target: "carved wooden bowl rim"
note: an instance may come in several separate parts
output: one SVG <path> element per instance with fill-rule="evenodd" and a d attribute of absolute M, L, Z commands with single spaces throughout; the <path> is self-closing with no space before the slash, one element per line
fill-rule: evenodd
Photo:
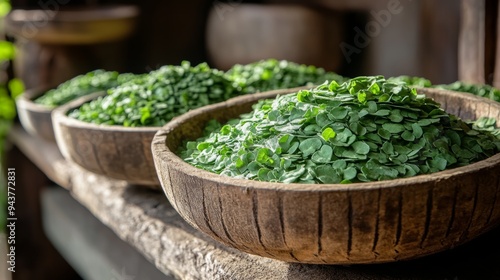
<path fill-rule="evenodd" d="M 56 87 L 47 85 L 44 85 L 30 89 L 29 89 L 22 93 L 16 100 L 16 104 L 20 107 L 28 111 L 38 112 L 50 114 L 55 108 L 41 104 L 35 103 L 34 100 L 42 95 L 49 90 Z"/>
<path fill-rule="evenodd" d="M 18 112 L 19 119 L 22 125 L 29 134 L 39 137 L 50 142 L 55 142 L 54 132 L 52 124 L 52 118 L 51 114 L 55 108 L 46 105 L 35 103 L 34 100 L 38 97 L 42 95 L 50 89 L 55 88 L 55 86 L 44 85 L 24 91 L 16 100 L 16 108 Z"/>

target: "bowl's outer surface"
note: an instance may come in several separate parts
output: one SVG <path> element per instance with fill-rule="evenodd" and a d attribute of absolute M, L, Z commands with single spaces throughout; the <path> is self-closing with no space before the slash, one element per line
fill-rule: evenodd
<path fill-rule="evenodd" d="M 131 184 L 143 185 L 158 189 L 160 184 L 154 168 L 154 164 L 151 151 L 151 142 L 159 127 L 137 128 L 129 128 L 120 126 L 98 125 L 84 122 L 71 118 L 66 115 L 70 110 L 80 107 L 82 104 L 105 94 L 101 92 L 81 98 L 55 109 L 52 116 L 57 143 L 64 157 L 76 163 L 85 169 L 112 178 L 126 181 Z"/>
<path fill-rule="evenodd" d="M 274 97 L 278 92 L 283 94 L 290 91 L 273 92 L 235 98 L 227 102 L 191 111 L 167 124 L 156 134 L 152 146 L 156 169 L 165 193 L 171 203 L 183 218 L 196 228 L 225 244 L 250 253 L 292 262 L 339 264 L 370 263 L 388 262 L 419 257 L 454 247 L 475 237 L 500 223 L 500 154 L 471 165 L 431 174 L 402 179 L 369 183 L 316 185 L 271 183 L 223 177 L 191 166 L 180 159 L 175 153 L 183 140 L 199 138 L 206 122 L 214 118 L 222 122 L 251 110 L 251 105 L 258 99 Z M 500 104 L 484 98 L 441 90 L 425 89 L 419 91 L 435 99 L 449 112 L 459 115 L 465 119 L 475 119 L 480 116 L 490 116 L 500 120 Z"/>
<path fill-rule="evenodd" d="M 44 93 L 52 87 L 42 87 L 28 90 L 16 99 L 16 105 L 19 118 L 22 125 L 30 135 L 39 137 L 50 142 L 55 142 L 54 130 L 53 128 L 51 115 L 53 108 L 34 103 L 33 100 Z"/>

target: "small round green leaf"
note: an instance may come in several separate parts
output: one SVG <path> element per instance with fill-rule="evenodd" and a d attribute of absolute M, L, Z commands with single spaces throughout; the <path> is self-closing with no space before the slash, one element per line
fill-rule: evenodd
<path fill-rule="evenodd" d="M 352 146 L 355 152 L 358 154 L 366 155 L 367 154 L 370 152 L 370 146 L 364 142 L 360 141 L 359 141 L 352 143 Z"/>

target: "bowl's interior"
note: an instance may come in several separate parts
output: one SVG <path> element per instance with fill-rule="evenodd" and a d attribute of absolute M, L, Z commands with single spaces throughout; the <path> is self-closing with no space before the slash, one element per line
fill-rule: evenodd
<path fill-rule="evenodd" d="M 23 93 L 20 97 L 24 97 L 24 98 L 33 102 L 34 102 L 34 100 L 41 96 L 49 90 L 52 88 L 50 87 L 40 87 L 42 88 L 32 89 L 34 90 L 29 90 Z"/>
<path fill-rule="evenodd" d="M 167 148 L 176 153 L 183 143 L 188 140 L 194 140 L 202 136 L 205 128 L 209 120 L 215 120 L 223 124 L 232 119 L 237 118 L 242 114 L 250 112 L 253 105 L 261 99 L 273 98 L 279 95 L 294 93 L 297 91 L 293 89 L 291 90 L 281 90 L 235 98 L 234 102 L 218 104 L 199 109 L 194 113 L 188 113 L 189 117 L 182 118 L 181 124 L 176 125 L 176 129 L 170 132 L 166 141 Z M 500 117 L 500 105 L 490 100 L 472 95 L 444 90 L 430 89 L 418 89 L 419 93 L 422 93 L 440 103 L 442 108 L 444 108 L 448 113 L 456 115 L 465 120 L 475 120 L 481 117 L 492 117 L 496 119 L 498 124 Z"/>

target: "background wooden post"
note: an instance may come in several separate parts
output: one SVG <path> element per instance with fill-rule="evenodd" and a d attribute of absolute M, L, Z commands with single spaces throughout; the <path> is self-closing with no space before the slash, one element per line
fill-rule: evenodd
<path fill-rule="evenodd" d="M 459 80 L 472 83 L 485 83 L 484 61 L 485 47 L 485 0 L 462 0 L 461 13 L 461 24 L 459 38 L 459 60 L 458 64 L 459 76 Z"/>
<path fill-rule="evenodd" d="M 494 75 L 493 86 L 500 88 L 500 36 L 496 35 L 496 55 L 497 53 L 495 60 L 495 70 Z M 498 17 L 499 14 L 500 16 L 500 5 L 498 5 L 497 13 L 497 32 L 500 31 L 500 17 Z"/>

